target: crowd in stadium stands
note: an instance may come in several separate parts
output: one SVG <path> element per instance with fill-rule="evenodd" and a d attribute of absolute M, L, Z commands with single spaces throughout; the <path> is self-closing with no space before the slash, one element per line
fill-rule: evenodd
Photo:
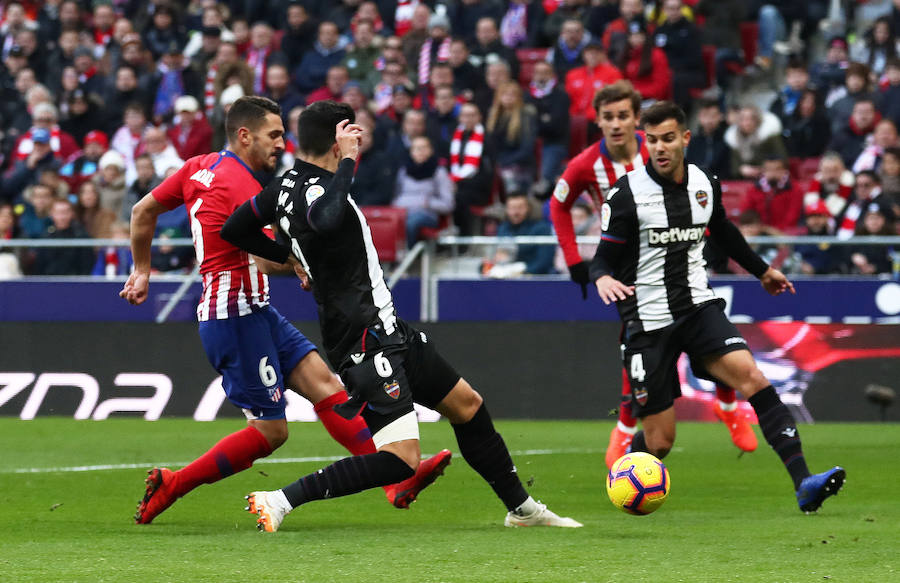
<path fill-rule="evenodd" d="M 897 233 L 900 205 L 900 0 L 436 0 L 13 0 L 0 3 L 0 238 L 127 238 L 131 206 L 192 156 L 227 147 L 222 123 L 231 103 L 244 94 L 266 95 L 280 104 L 287 133 L 284 165 L 290 164 L 296 145 L 296 120 L 305 104 L 329 98 L 350 103 L 367 132 L 352 193 L 359 204 L 405 208 L 407 243 L 448 230 L 463 234 L 549 234 L 545 204 L 567 160 L 599 138 L 590 101 L 598 88 L 623 78 L 630 81 L 646 101 L 673 99 L 696 120 L 687 159 L 719 174 L 727 211 L 746 234 L 834 235 L 861 239 L 858 247 L 807 245 L 759 249 L 766 258 L 792 272 L 883 274 L 895 270 L 890 247 L 863 245 L 863 237 Z M 131 266 L 127 248 L 4 250 L 0 240 L 0 278 L 28 274 L 127 274 Z M 551 248 L 498 249 L 485 263 L 494 274 L 560 272 Z M 152 264 L 158 271 L 186 271 L 194 261 L 187 248 L 159 247 Z M 190 237 L 189 216 L 180 209 L 160 218 L 158 237 Z M 748 80 L 767 79 L 778 88 L 771 104 L 745 101 Z M 586 196 L 576 212 L 577 233 L 597 233 L 594 203 Z M 710 249 L 709 263 L 718 272 L 736 269 Z"/>

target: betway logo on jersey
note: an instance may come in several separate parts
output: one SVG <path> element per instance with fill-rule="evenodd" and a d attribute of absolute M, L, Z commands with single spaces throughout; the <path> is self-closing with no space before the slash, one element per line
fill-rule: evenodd
<path fill-rule="evenodd" d="M 190 179 L 201 183 L 207 188 L 209 188 L 213 179 L 215 178 L 215 174 L 207 169 L 200 169 L 191 176 Z"/>
<path fill-rule="evenodd" d="M 648 236 L 649 245 L 657 247 L 684 242 L 697 242 L 701 240 L 705 231 L 705 226 L 693 226 L 695 227 L 681 228 L 676 227 L 666 228 L 650 228 Z"/>

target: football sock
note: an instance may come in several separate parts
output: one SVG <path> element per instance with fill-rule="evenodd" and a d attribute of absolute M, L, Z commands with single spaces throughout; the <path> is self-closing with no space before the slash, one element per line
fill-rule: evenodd
<path fill-rule="evenodd" d="M 273 451 L 264 435 L 254 427 L 249 426 L 242 430 L 226 436 L 204 454 L 187 466 L 176 472 L 175 493 L 181 497 L 200 485 L 214 482 L 249 468 L 256 459 L 267 456 Z"/>
<path fill-rule="evenodd" d="M 804 478 L 810 475 L 802 450 L 801 441 L 793 418 L 790 412 L 780 399 L 773 387 L 770 385 L 748 398 L 748 400 L 756 413 L 760 427 L 766 440 L 780 457 L 792 479 L 796 490 Z"/>
<path fill-rule="evenodd" d="M 736 395 L 734 389 L 724 385 L 717 383 L 715 389 L 720 408 L 724 411 L 730 411 L 735 410 L 737 406 L 736 399 Z"/>
<path fill-rule="evenodd" d="M 452 424 L 462 456 L 473 469 L 490 485 L 509 511 L 513 511 L 527 500 L 528 494 L 522 485 L 504 441 L 494 428 L 491 418 L 483 403 L 471 420 L 461 424 Z"/>
<path fill-rule="evenodd" d="M 645 439 L 645 435 L 643 430 L 638 430 L 635 434 L 630 447 L 630 452 L 644 452 L 649 453 Z"/>
<path fill-rule="evenodd" d="M 637 420 L 632 413 L 632 402 L 630 382 L 627 374 L 624 368 L 622 370 L 622 388 L 618 419 L 618 428 L 626 433 L 633 433 L 634 429 L 637 425 Z"/>
<path fill-rule="evenodd" d="M 348 401 L 349 397 L 345 391 L 339 391 L 314 405 L 314 409 L 321 422 L 333 439 L 342 445 L 353 455 L 362 455 L 375 453 L 376 449 L 371 438 L 371 433 L 361 415 L 348 420 L 332 410 L 334 406 Z"/>
<path fill-rule="evenodd" d="M 405 462 L 393 453 L 383 451 L 375 453 L 345 458 L 300 479 L 281 489 L 292 508 L 311 501 L 344 496 L 375 487 L 396 483 L 406 479 L 414 475 L 414 470 Z"/>

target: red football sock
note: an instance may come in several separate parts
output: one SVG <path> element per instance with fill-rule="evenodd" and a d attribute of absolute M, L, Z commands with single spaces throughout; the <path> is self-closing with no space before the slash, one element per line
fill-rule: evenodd
<path fill-rule="evenodd" d="M 725 404 L 730 404 L 736 402 L 736 397 L 735 390 L 730 387 L 717 383 L 715 389 L 717 399 L 721 402 Z"/>
<path fill-rule="evenodd" d="M 631 388 L 628 376 L 624 368 L 622 370 L 622 384 L 621 401 L 619 411 L 618 422 L 623 425 L 630 428 L 636 427 L 637 423 L 637 419 L 632 415 L 631 398 Z"/>
<path fill-rule="evenodd" d="M 314 409 L 320 420 L 330 435 L 353 455 L 362 455 L 375 453 L 376 449 L 372 440 L 370 431 L 362 417 L 358 415 L 351 420 L 347 420 L 332 409 L 336 405 L 346 402 L 349 398 L 346 392 L 340 391 L 315 404 Z"/>
<path fill-rule="evenodd" d="M 251 426 L 227 436 L 204 454 L 187 466 L 176 472 L 176 491 L 178 496 L 182 496 L 200 485 L 214 482 L 249 468 L 255 460 L 268 455 L 273 451 L 267 440 L 260 431 Z"/>

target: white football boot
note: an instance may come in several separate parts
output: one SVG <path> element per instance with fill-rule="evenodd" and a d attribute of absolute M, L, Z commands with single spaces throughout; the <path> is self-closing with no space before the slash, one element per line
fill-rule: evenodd
<path fill-rule="evenodd" d="M 245 497 L 249 505 L 244 509 L 253 514 L 257 514 L 257 527 L 260 532 L 276 532 L 280 526 L 285 516 L 290 513 L 292 509 L 283 494 L 280 490 L 278 491 L 261 491 L 253 492 Z"/>
<path fill-rule="evenodd" d="M 505 527 L 518 527 L 547 526 L 573 528 L 583 527 L 582 524 L 568 517 L 560 517 L 552 511 L 548 509 L 546 505 L 530 498 L 523 507 L 532 506 L 533 510 L 527 514 L 521 514 L 522 507 L 509 512 L 506 516 L 504 523 Z M 528 505 L 529 501 L 533 504 Z"/>

